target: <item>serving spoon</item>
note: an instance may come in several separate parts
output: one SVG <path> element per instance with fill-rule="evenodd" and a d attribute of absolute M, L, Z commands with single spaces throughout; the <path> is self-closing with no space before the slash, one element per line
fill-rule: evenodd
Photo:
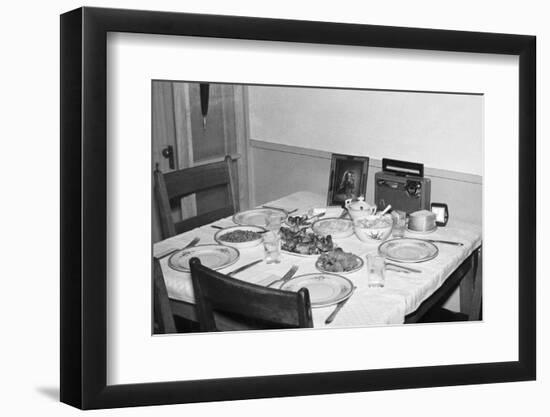
<path fill-rule="evenodd" d="M 379 217 L 381 217 L 385 215 L 392 207 L 390 204 L 380 213 L 376 215 Z"/>

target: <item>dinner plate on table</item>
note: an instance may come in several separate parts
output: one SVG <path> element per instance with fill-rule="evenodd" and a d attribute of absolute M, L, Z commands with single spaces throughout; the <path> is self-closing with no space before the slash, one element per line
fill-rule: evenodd
<path fill-rule="evenodd" d="M 439 250 L 433 243 L 419 239 L 409 238 L 397 238 L 395 239 L 388 240 L 379 245 L 378 250 L 380 254 L 386 257 L 386 259 L 397 262 L 410 263 L 415 263 L 427 261 L 435 258 L 438 254 Z"/>
<path fill-rule="evenodd" d="M 346 238 L 354 234 L 353 222 L 351 220 L 333 217 L 331 218 L 322 218 L 314 222 L 311 227 L 314 232 L 319 235 L 324 236 L 331 235 L 333 239 L 341 239 Z"/>
<path fill-rule="evenodd" d="M 236 213 L 233 217 L 233 222 L 239 225 L 248 226 L 258 226 L 263 227 L 267 225 L 268 219 L 270 216 L 275 215 L 280 216 L 281 220 L 281 224 L 287 217 L 287 213 L 283 210 L 273 208 L 258 208 Z"/>
<path fill-rule="evenodd" d="M 221 269 L 236 263 L 240 256 L 239 250 L 233 247 L 213 244 L 208 245 L 199 245 L 178 251 L 171 255 L 168 261 L 169 267 L 177 271 L 184 272 L 190 272 L 189 265 L 190 258 L 197 257 L 201 262 L 201 264 L 215 270 Z"/>
<path fill-rule="evenodd" d="M 327 273 L 314 273 L 296 276 L 285 283 L 281 288 L 283 290 L 297 292 L 302 288 L 307 288 L 309 292 L 311 305 L 312 308 L 319 307 L 324 307 L 336 304 L 346 299 L 352 295 L 354 287 L 353 283 L 349 279 L 337 274 Z"/>

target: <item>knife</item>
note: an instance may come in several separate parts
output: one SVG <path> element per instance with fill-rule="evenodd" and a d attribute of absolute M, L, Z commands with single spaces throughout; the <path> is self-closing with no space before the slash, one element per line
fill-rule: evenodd
<path fill-rule="evenodd" d="M 267 205 L 263 205 L 262 208 L 270 209 L 275 210 L 279 210 L 284 211 L 287 215 L 295 212 L 298 211 L 298 208 L 293 209 L 289 210 L 285 209 L 285 208 L 273 206 Z"/>
<path fill-rule="evenodd" d="M 259 260 L 254 261 L 233 270 L 226 274 L 229 276 L 230 276 L 243 271 L 263 261 L 263 259 L 259 259 Z"/>
<path fill-rule="evenodd" d="M 420 270 L 404 266 L 388 262 L 386 262 L 386 265 L 389 266 L 397 268 L 399 268 L 405 271 L 417 273 L 421 273 L 422 271 Z"/>
<path fill-rule="evenodd" d="M 460 242 L 443 240 L 424 239 L 419 239 L 422 240 L 427 241 L 433 243 L 437 243 L 453 245 L 458 246 L 464 246 L 464 244 Z"/>
<path fill-rule="evenodd" d="M 325 324 L 330 324 L 334 319 L 338 313 L 351 297 L 352 297 L 353 293 L 356 289 L 354 286 L 352 294 L 346 299 L 337 304 L 337 305 L 333 312 L 329 315 L 325 321 Z"/>
<path fill-rule="evenodd" d="M 395 272 L 408 274 L 412 272 L 409 271 L 404 269 L 396 268 L 392 266 L 388 266 L 387 264 L 386 269 L 386 270 L 393 271 Z"/>

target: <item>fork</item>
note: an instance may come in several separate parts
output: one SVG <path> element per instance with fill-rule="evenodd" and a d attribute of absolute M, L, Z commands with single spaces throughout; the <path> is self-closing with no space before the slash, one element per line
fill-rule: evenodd
<path fill-rule="evenodd" d="M 288 215 L 298 211 L 298 208 L 290 209 L 290 210 L 280 207 L 273 206 L 267 205 L 263 205 L 262 208 L 278 210 L 282 210 L 283 211 Z"/>
<path fill-rule="evenodd" d="M 285 275 L 278 279 L 273 281 L 266 286 L 266 287 L 270 287 L 274 284 L 278 282 L 282 281 L 279 288 L 281 288 L 286 282 L 292 278 L 297 271 L 298 269 L 298 265 L 293 265 Z"/>
<path fill-rule="evenodd" d="M 198 237 L 193 238 L 188 244 L 181 248 L 177 248 L 164 253 L 163 254 L 159 256 L 155 256 L 156 259 L 162 259 L 168 256 L 177 251 L 189 248 L 190 247 L 195 246 L 200 240 L 200 238 Z"/>

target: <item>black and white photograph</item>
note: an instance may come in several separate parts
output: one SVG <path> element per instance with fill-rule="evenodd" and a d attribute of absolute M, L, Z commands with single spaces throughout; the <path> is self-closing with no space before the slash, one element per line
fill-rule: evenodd
<path fill-rule="evenodd" d="M 80 409 L 177 405 L 199 412 L 196 402 L 222 402 L 212 413 L 257 413 L 333 413 L 357 409 L 386 413 L 389 396 L 399 414 L 415 415 L 441 411 L 467 414 L 473 402 L 482 413 L 513 407 L 536 411 L 542 386 L 537 385 L 537 333 L 537 188 L 537 71 L 542 21 L 519 27 L 501 19 L 522 20 L 520 7 L 491 19 L 494 8 L 477 7 L 475 14 L 459 11 L 432 19 L 430 14 L 392 6 L 386 19 L 376 13 L 383 4 L 355 13 L 340 5 L 324 16 L 311 7 L 302 14 L 264 14 L 244 9 L 165 10 L 82 7 L 66 9 L 60 17 L 59 49 L 60 119 L 47 105 L 44 109 L 61 131 L 57 159 L 39 154 L 50 165 L 60 162 L 59 220 L 60 224 L 59 289 L 53 295 L 39 279 L 27 280 L 35 291 L 22 291 L 36 308 L 36 297 L 54 301 L 55 317 L 43 318 L 44 309 L 29 308 L 36 318 L 54 324 L 25 331 L 39 348 L 29 369 L 46 363 L 60 369 L 29 376 L 16 369 L 12 379 L 38 381 L 41 397 L 55 395 L 41 375 L 59 377 L 59 401 Z M 10 245 L 25 258 L 33 232 Z M 29 170 L 35 189 L 44 170 Z M 493 400 L 519 396 L 527 400 L 518 404 Z M 16 262 L 12 281 L 20 283 L 21 262 Z M 44 352 L 46 334 L 56 341 Z M 264 406 L 287 403 L 285 411 Z M 472 399 L 452 403 L 457 394 Z M 173 415 L 180 407 L 164 407 Z M 33 89 L 50 83 L 31 83 Z"/>
<path fill-rule="evenodd" d="M 484 95 L 465 92 L 437 92 L 353 89 L 302 86 L 235 84 L 180 80 L 151 80 L 152 153 L 152 280 L 153 290 L 152 334 L 162 334 L 310 328 L 315 329 L 439 323 L 458 325 L 465 322 L 482 320 L 482 212 Z"/>
<path fill-rule="evenodd" d="M 332 159 L 329 182 L 329 190 L 328 194 L 327 205 L 344 205 L 346 200 L 355 198 L 365 195 L 369 161 L 368 157 L 357 157 L 342 155 L 333 155 Z"/>

